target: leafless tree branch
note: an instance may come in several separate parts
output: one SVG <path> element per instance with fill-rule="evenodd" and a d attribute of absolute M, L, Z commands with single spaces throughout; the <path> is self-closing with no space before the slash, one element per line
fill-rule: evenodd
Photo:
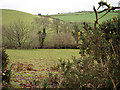
<path fill-rule="evenodd" d="M 94 29 L 96 29 L 96 24 L 98 24 L 98 20 L 102 18 L 106 15 L 107 15 L 107 13 L 108 13 L 112 10 L 120 9 L 120 7 L 109 6 L 111 5 L 106 3 L 108 2 L 104 2 L 102 1 L 98 3 L 99 5 L 98 9 L 96 10 L 95 6 L 93 6 L 93 9 L 95 13 L 96 17 L 96 19 L 94 25 Z M 96 11 L 102 6 L 107 6 L 107 8 L 101 11 Z M 105 14 L 98 18 L 98 14 L 101 13 L 105 12 L 106 11 L 107 11 Z"/>

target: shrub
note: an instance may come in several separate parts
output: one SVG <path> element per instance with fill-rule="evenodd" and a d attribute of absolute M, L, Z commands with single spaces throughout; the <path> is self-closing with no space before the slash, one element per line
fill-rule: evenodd
<path fill-rule="evenodd" d="M 74 57 L 73 56 L 73 60 L 71 63 L 68 59 L 68 61 L 62 60 L 60 60 L 60 65 L 59 63 L 56 67 L 56 71 L 60 72 L 55 74 L 53 73 L 49 73 L 49 77 L 47 77 L 43 85 L 44 88 L 84 88 L 82 89 L 89 88 L 95 88 L 93 89 L 100 88 L 105 88 L 107 84 L 109 86 L 107 82 L 111 81 L 110 80 L 106 73 L 106 72 L 101 71 L 101 67 L 102 69 L 103 67 L 102 68 L 98 62 L 97 64 L 90 60 L 89 57 L 82 59 L 77 59 Z"/>
<path fill-rule="evenodd" d="M 3 87 L 5 87 L 10 84 L 10 79 L 11 69 L 8 69 L 7 66 L 9 62 L 8 55 L 7 56 L 4 46 L 2 49 L 2 83 Z"/>
<path fill-rule="evenodd" d="M 16 64 L 12 64 L 12 69 L 17 72 L 22 71 L 28 71 L 26 70 L 31 71 L 37 71 L 33 68 L 33 64 L 25 64 L 18 62 Z"/>
<path fill-rule="evenodd" d="M 119 86 L 120 76 L 119 77 L 120 71 L 120 54 L 119 56 L 120 48 L 120 35 L 119 37 L 120 33 L 119 29 L 120 27 L 120 23 L 118 17 L 119 16 L 116 16 L 109 20 L 104 22 L 101 25 L 100 23 L 98 27 L 95 31 L 95 29 L 87 29 L 85 28 L 89 28 L 88 24 L 84 23 L 84 28 L 87 30 L 79 36 L 82 37 L 79 39 L 82 39 L 83 43 L 80 47 L 80 54 L 81 52 L 82 56 L 86 56 L 89 55 L 90 57 L 88 58 L 92 61 L 97 61 L 101 66 L 102 67 L 101 70 L 104 74 L 106 74 L 107 77 L 109 77 L 109 80 L 105 80 L 104 83 L 105 86 L 103 87 L 112 87 L 110 88 L 114 87 L 115 88 Z"/>
<path fill-rule="evenodd" d="M 60 60 L 60 62 L 55 69 L 59 72 L 55 74 L 50 72 L 49 77 L 47 77 L 43 86 L 43 87 L 50 88 L 92 88 L 96 89 L 97 88 L 119 88 L 120 84 L 119 82 L 120 80 L 120 68 L 119 63 L 120 57 L 119 52 L 120 48 L 119 44 L 120 46 L 119 25 L 120 27 L 118 18 L 117 20 L 116 18 L 116 22 L 112 22 L 112 20 L 109 20 L 100 24 L 98 28 L 96 30 L 89 26 L 88 24 L 84 23 L 84 28 L 89 28 L 84 31 L 79 32 L 80 38 L 82 40 L 82 44 L 80 47 L 80 51 L 81 59 L 79 59 L 73 58 L 73 62 L 62 60 Z"/>

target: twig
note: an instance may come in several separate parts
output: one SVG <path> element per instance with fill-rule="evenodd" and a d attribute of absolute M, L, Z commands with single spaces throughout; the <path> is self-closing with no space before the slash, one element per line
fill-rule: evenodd
<path fill-rule="evenodd" d="M 99 5 L 98 9 L 96 10 L 95 7 L 96 6 L 93 6 L 93 10 L 94 10 L 96 16 L 96 20 L 94 26 L 95 30 L 96 28 L 96 24 L 98 24 L 98 20 L 102 18 L 106 15 L 108 15 L 106 14 L 112 10 L 119 9 L 120 9 L 120 7 L 114 7 L 109 5 L 105 2 L 102 1 L 98 3 Z M 108 8 L 101 11 L 98 11 L 97 13 L 97 11 L 101 6 L 107 6 Z M 107 11 L 104 15 L 98 18 L 98 15 L 96 14 L 101 13 L 105 11 Z"/>
<path fill-rule="evenodd" d="M 115 90 L 117 90 L 116 87 L 116 86 L 111 76 L 108 74 L 113 84 Z"/>
<path fill-rule="evenodd" d="M 102 6 L 107 6 L 109 8 L 110 8 L 110 4 L 108 5 L 107 2 L 100 1 L 98 4 L 99 4 L 99 6 L 97 10 Z"/>
<path fill-rule="evenodd" d="M 115 50 L 113 46 L 112 41 L 110 41 L 110 43 L 112 47 L 113 51 L 116 57 L 116 55 Z"/>
<path fill-rule="evenodd" d="M 101 13 L 108 10 L 109 9 L 105 9 L 101 11 L 96 12 L 98 13 Z"/>
<path fill-rule="evenodd" d="M 98 24 L 98 19 L 97 12 L 95 8 L 95 6 L 93 6 L 93 10 L 94 10 L 96 17 L 96 21 L 94 22 Z"/>
<path fill-rule="evenodd" d="M 64 79 L 65 78 L 61 79 L 61 80 L 59 84 L 58 88 L 60 88 L 61 84 Z"/>
<path fill-rule="evenodd" d="M 102 18 L 106 15 L 107 15 L 108 11 L 109 13 L 110 11 L 109 9 L 104 15 L 99 18 L 98 19 L 98 20 Z"/>

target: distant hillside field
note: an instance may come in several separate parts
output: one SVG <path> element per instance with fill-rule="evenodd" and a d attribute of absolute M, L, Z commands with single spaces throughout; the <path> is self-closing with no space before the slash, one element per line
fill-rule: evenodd
<path fill-rule="evenodd" d="M 93 23 L 95 19 L 95 17 L 94 12 L 86 11 L 85 12 L 73 13 L 60 14 L 52 15 L 49 16 L 50 15 L 46 15 L 48 16 L 52 18 L 57 18 L 63 21 L 70 22 L 84 22 Z M 23 12 L 15 10 L 3 9 L 2 10 L 2 23 L 3 25 L 7 25 L 19 19 L 21 19 L 28 22 L 32 22 L 35 17 L 39 17 L 38 16 Z M 111 12 L 109 13 L 104 17 L 100 20 L 100 22 L 105 21 L 111 18 L 113 17 L 111 16 L 116 16 L 119 14 L 116 12 Z M 104 14 L 100 14 L 99 16 L 103 15 Z"/>
<path fill-rule="evenodd" d="M 19 19 L 24 20 L 22 21 L 32 22 L 35 17 L 37 17 L 37 16 L 27 13 L 19 11 L 6 9 L 2 9 L 2 23 L 3 25 L 7 25 Z"/>
<path fill-rule="evenodd" d="M 55 26 L 52 21 L 55 17 L 56 18 L 62 22 L 61 23 L 63 22 L 61 21 L 69 22 L 87 22 L 91 24 L 92 25 L 93 25 L 95 18 L 94 12 L 87 11 L 85 12 L 69 13 L 64 14 L 48 15 L 40 16 L 34 15 L 27 13 L 15 10 L 3 9 L 2 10 L 2 25 L 8 25 L 13 23 L 20 19 L 21 20 L 26 22 L 24 23 L 30 23 L 34 22 L 34 18 L 38 17 L 41 18 L 39 17 L 44 17 L 44 20 L 42 21 L 45 21 L 45 19 L 49 18 L 50 22 L 51 22 L 48 28 L 46 28 L 46 34 L 47 32 L 46 38 L 44 44 L 47 46 L 50 41 L 56 33 Z M 116 12 L 111 12 L 109 13 L 99 21 L 99 23 L 103 21 L 105 21 L 113 17 L 113 16 L 117 16 L 119 14 Z M 59 31 L 64 32 L 65 30 L 65 28 L 67 24 L 65 26 L 61 26 L 64 24 L 61 24 L 59 26 Z M 38 27 L 42 27 L 42 24 L 38 26 Z M 38 31 L 34 32 L 37 36 L 37 32 Z M 82 25 L 80 25 L 81 27 L 82 29 Z M 102 13 L 100 16 L 103 15 Z M 73 30 L 71 29 L 70 29 L 71 31 L 70 32 Z M 51 42 L 50 46 L 52 44 Z M 70 26 L 69 28 L 71 28 Z M 40 30 L 42 30 L 41 28 Z"/>
<path fill-rule="evenodd" d="M 84 22 L 93 23 L 95 19 L 95 15 L 94 12 L 91 12 L 87 11 L 85 12 L 73 13 L 61 14 L 51 15 L 52 18 L 56 18 L 69 22 Z M 116 12 L 111 12 L 109 13 L 104 17 L 101 19 L 100 18 L 100 22 L 105 21 L 111 18 L 113 17 L 111 16 L 116 16 L 119 14 Z M 99 14 L 99 16 L 101 16 L 105 13 L 101 13 L 103 14 Z"/>

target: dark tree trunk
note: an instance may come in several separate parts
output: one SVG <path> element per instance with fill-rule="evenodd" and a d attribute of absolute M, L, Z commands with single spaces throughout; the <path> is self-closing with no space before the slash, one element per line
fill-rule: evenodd
<path fill-rule="evenodd" d="M 45 28 L 43 28 L 43 32 L 42 37 L 41 47 L 39 48 L 43 48 L 44 38 L 45 40 L 46 34 Z"/>
<path fill-rule="evenodd" d="M 56 27 L 57 33 L 57 35 L 59 31 L 58 30 L 58 25 Z"/>
<path fill-rule="evenodd" d="M 18 47 L 22 48 L 21 47 L 20 36 L 18 32 L 18 38 L 17 36 L 18 40 Z"/>

